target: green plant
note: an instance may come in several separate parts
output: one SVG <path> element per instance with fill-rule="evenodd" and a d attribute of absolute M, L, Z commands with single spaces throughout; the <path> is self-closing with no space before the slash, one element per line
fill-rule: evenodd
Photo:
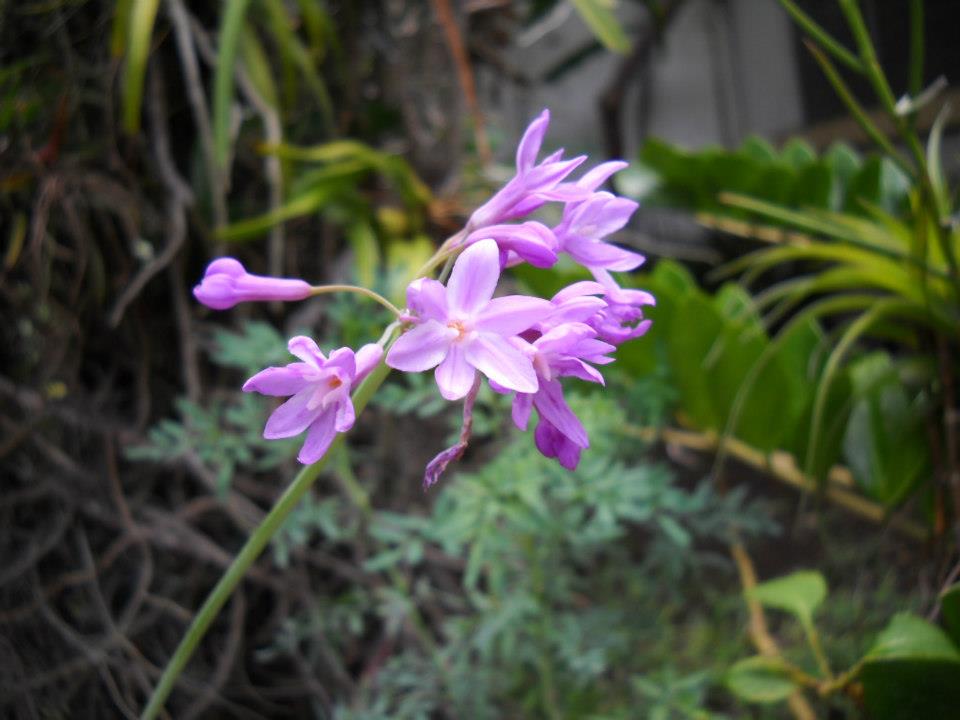
<path fill-rule="evenodd" d="M 828 597 L 825 579 L 818 572 L 802 571 L 747 588 L 746 597 L 764 607 L 788 613 L 800 624 L 816 669 L 811 669 L 808 662 L 795 661 L 778 652 L 763 654 L 740 660 L 727 670 L 726 683 L 733 693 L 750 703 L 766 704 L 782 702 L 798 691 L 806 691 L 817 697 L 830 699 L 846 695 L 865 707 L 871 718 L 894 720 L 922 717 L 948 717 L 960 700 L 960 693 L 954 681 L 960 669 L 960 645 L 946 632 L 914 614 L 901 613 L 894 616 L 863 655 L 846 670 L 838 673 L 832 670 L 814 621 L 814 615 Z M 941 594 L 945 619 L 956 610 L 959 587 L 954 585 Z"/>
<path fill-rule="evenodd" d="M 808 36 L 807 45 L 832 85 L 882 154 L 863 160 L 845 146 L 836 146 L 819 158 L 807 144 L 790 140 L 780 154 L 754 138 L 734 152 L 711 150 L 690 154 L 651 142 L 641 155 L 663 180 L 658 198 L 695 209 L 706 224 L 765 244 L 724 266 L 718 277 L 742 273 L 746 284 L 776 270 L 780 274 L 756 294 L 755 331 L 739 330 L 737 348 L 730 353 L 738 372 L 725 378 L 732 395 L 717 408 L 705 388 L 685 393 L 684 388 L 698 381 L 696 372 L 680 372 L 681 407 L 701 426 L 722 427 L 725 436 L 740 437 L 766 450 L 779 446 L 796 453 L 806 474 L 822 479 L 836 460 L 844 456 L 864 491 L 887 506 L 895 506 L 920 487 L 935 501 L 934 528 L 941 527 L 948 514 L 960 529 L 960 485 L 948 478 L 960 478 L 957 430 L 947 419 L 955 412 L 960 291 L 957 257 L 960 234 L 953 219 L 956 195 L 948 186 L 942 169 L 941 142 L 949 108 L 942 108 L 923 148 L 915 121 L 916 111 L 936 93 L 921 91 L 923 2 L 911 2 L 911 86 L 907 95 L 897 102 L 877 58 L 856 0 L 840 2 L 856 45 L 856 53 L 846 49 L 789 0 L 781 2 Z M 816 388 L 811 403 L 798 410 L 787 378 L 776 377 L 791 344 L 807 343 L 807 351 L 794 356 Z M 851 93 L 833 61 L 868 80 L 895 136 L 886 135 Z M 771 386 L 786 394 L 786 425 L 801 423 L 802 431 L 777 435 L 752 403 Z M 680 319 L 694 307 L 709 317 L 704 339 L 690 333 L 691 352 L 702 358 L 714 335 L 724 336 L 724 325 L 700 298 L 673 312 Z M 766 352 L 756 341 L 762 327 L 782 327 Z M 811 331 L 815 319 L 831 329 Z M 890 355 L 876 354 L 881 347 L 895 348 Z"/>

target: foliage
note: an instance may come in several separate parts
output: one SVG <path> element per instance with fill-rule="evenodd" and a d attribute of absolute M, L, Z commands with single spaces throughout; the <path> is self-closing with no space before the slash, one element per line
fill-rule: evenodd
<path fill-rule="evenodd" d="M 762 450 L 785 449 L 799 458 L 805 473 L 821 479 L 841 456 L 849 465 L 862 491 L 890 508 L 900 504 L 920 486 L 931 494 L 941 475 L 960 461 L 952 451 L 941 449 L 956 445 L 956 430 L 943 422 L 931 435 L 930 419 L 957 402 L 951 394 L 958 368 L 955 356 L 960 315 L 960 277 L 956 257 L 960 231 L 952 219 L 956 196 L 943 175 L 941 145 L 947 109 L 941 111 L 923 148 L 915 123 L 921 87 L 896 104 L 855 1 L 841 3 L 858 52 L 849 52 L 792 2 L 781 2 L 809 37 L 808 48 L 865 132 L 879 146 L 880 154 L 863 158 L 845 145 L 836 145 L 819 157 L 805 141 L 793 138 L 778 153 L 766 141 L 750 138 L 735 152 L 713 149 L 690 153 L 653 140 L 641 151 L 641 159 L 661 180 L 647 200 L 692 209 L 706 225 L 763 244 L 726 265 L 716 277 L 742 273 L 745 285 L 771 278 L 750 303 L 739 287 L 721 287 L 712 306 L 701 293 L 688 291 L 655 312 L 659 325 L 697 328 L 695 332 L 671 333 L 669 343 L 682 346 L 669 354 L 677 379 L 682 413 L 695 427 L 721 430 Z M 831 56 L 870 82 L 906 154 L 870 119 L 834 67 Z M 938 507 L 939 516 L 952 511 L 954 524 L 960 520 L 960 488 L 954 487 L 952 508 Z M 912 47 L 912 77 L 920 77 L 922 46 Z M 910 21 L 922 36 L 922 3 L 916 3 Z M 663 294 L 678 283 L 672 277 L 655 289 Z M 775 337 L 768 340 L 764 328 L 780 327 Z"/>
<path fill-rule="evenodd" d="M 789 612 L 802 625 L 810 650 L 818 658 L 819 672 L 813 675 L 782 655 L 755 656 L 738 661 L 727 671 L 726 682 L 731 691 L 750 703 L 779 703 L 796 691 L 807 690 L 826 698 L 844 694 L 862 698 L 869 716 L 886 720 L 921 717 L 947 717 L 960 699 L 955 679 L 960 669 L 960 649 L 942 629 L 915 615 L 902 612 L 892 617 L 870 647 L 848 670 L 838 673 L 831 671 L 813 621 L 813 612 L 826 598 L 826 582 L 819 572 L 805 571 L 757 585 L 747 595 L 765 606 Z"/>
<path fill-rule="evenodd" d="M 654 173 L 658 183 L 649 188 L 643 198 L 647 203 L 681 208 L 706 215 L 703 220 L 734 229 L 734 224 L 722 224 L 723 219 L 771 222 L 771 229 L 785 226 L 772 218 L 762 218 L 746 209 L 724 202 L 725 197 L 736 194 L 795 210 L 843 213 L 868 219 L 873 209 L 877 208 L 901 218 L 909 211 L 910 178 L 889 158 L 875 153 L 865 158 L 847 144 L 838 141 L 819 157 L 808 142 L 799 138 L 789 139 L 779 152 L 762 137 L 751 136 L 734 152 L 714 147 L 689 151 L 654 138 L 645 143 L 639 154 L 640 168 Z"/>
<path fill-rule="evenodd" d="M 734 523 L 749 535 L 775 530 L 764 511 L 737 493 L 721 498 L 704 483 L 691 492 L 680 489 L 667 469 L 628 461 L 615 434 L 625 420 L 617 405 L 602 396 L 578 397 L 574 407 L 597 442 L 572 474 L 541 457 L 523 437 L 508 443 L 491 461 L 446 483 L 426 519 L 375 510 L 369 520 L 370 556 L 363 566 L 367 573 L 386 573 L 402 586 L 381 593 L 381 614 L 390 627 L 419 626 L 419 603 L 437 602 L 449 615 L 443 625 L 441 647 L 426 641 L 389 661 L 358 703 L 341 707 L 337 718 L 426 717 L 444 707 L 455 707 L 472 717 L 496 717 L 514 713 L 622 717 L 627 708 L 648 708 L 660 717 L 716 717 L 700 708 L 711 676 L 703 671 L 679 676 L 671 669 L 647 676 L 643 652 L 637 656 L 637 639 L 656 636 L 675 611 L 656 610 L 668 596 L 683 605 L 694 599 L 681 589 L 687 583 L 701 584 L 717 570 L 708 553 L 696 549 L 700 544 L 724 537 Z M 446 596 L 423 573 L 437 552 L 463 563 L 463 597 Z M 631 537 L 640 529 L 650 536 L 638 556 Z"/>

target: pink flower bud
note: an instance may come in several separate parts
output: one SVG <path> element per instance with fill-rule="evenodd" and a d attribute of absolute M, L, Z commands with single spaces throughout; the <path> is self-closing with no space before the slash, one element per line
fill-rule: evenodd
<path fill-rule="evenodd" d="M 255 275 L 248 273 L 240 262 L 234 258 L 226 257 L 217 259 L 210 263 L 200 284 L 194 287 L 193 292 L 198 301 L 211 308 L 219 310 L 228 309 L 241 302 L 256 301 L 290 301 L 306 299 L 311 293 L 311 285 L 299 279 L 275 278 Z"/>

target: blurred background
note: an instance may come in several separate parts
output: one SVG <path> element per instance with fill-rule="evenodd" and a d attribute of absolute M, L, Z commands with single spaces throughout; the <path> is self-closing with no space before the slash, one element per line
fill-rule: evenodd
<path fill-rule="evenodd" d="M 363 0 L 117 0 L 28 0 L 0 5 L 0 709 L 9 718 L 137 717 L 197 607 L 296 471 L 296 442 L 261 439 L 270 403 L 238 392 L 245 378 L 266 366 L 287 363 L 286 337 L 306 332 L 325 349 L 375 341 L 391 318 L 376 305 L 348 296 L 213 312 L 196 304 L 190 291 L 214 256 L 238 256 L 251 272 L 365 285 L 398 302 L 415 271 L 513 171 L 516 141 L 543 107 L 553 114 L 544 149 L 632 162 L 608 189 L 642 203 L 630 225 L 614 239 L 647 255 L 648 263 L 622 281 L 658 296 L 651 332 L 619 350 L 604 389 L 576 387 L 571 399 L 593 442 L 573 474 L 538 456 L 530 436 L 512 428 L 505 399 L 483 390 L 469 454 L 432 491 L 421 491 L 422 466 L 459 429 L 460 409 L 440 400 L 430 375 L 391 378 L 216 621 L 169 699 L 167 717 L 468 718 L 949 718 L 957 706 L 960 665 L 960 428 L 956 386 L 959 314 L 956 128 L 959 4 L 948 0 Z M 581 276 L 562 263 L 548 272 L 519 267 L 511 283 L 545 297 Z"/>

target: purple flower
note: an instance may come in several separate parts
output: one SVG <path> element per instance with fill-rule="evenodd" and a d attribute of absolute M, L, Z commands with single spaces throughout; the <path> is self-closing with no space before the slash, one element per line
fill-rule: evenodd
<path fill-rule="evenodd" d="M 525 261 L 536 267 L 549 268 L 557 262 L 557 241 L 552 231 L 541 223 L 532 221 L 516 225 L 507 224 L 487 226 L 471 233 L 463 243 L 467 246 L 484 239 L 494 239 L 500 250 L 501 268 Z"/>
<path fill-rule="evenodd" d="M 243 390 L 271 396 L 292 396 L 272 413 L 262 434 L 267 440 L 296 436 L 309 428 L 306 439 L 298 456 L 300 463 L 311 464 L 320 459 L 329 447 L 337 432 L 346 432 L 354 425 L 355 415 L 350 393 L 353 386 L 360 382 L 379 362 L 382 356 L 382 348 L 376 344 L 367 344 L 356 352 L 348 348 L 339 348 L 326 357 L 311 338 L 300 336 L 289 339 L 288 350 L 302 361 L 282 367 L 270 367 L 259 372 L 244 383 Z"/>
<path fill-rule="evenodd" d="M 603 192 L 594 192 L 587 200 L 566 204 L 562 221 L 554 230 L 559 250 L 567 252 L 577 262 L 587 267 L 619 271 L 626 271 L 634 269 L 644 262 L 644 257 L 637 253 L 628 251 L 603 241 L 608 236 L 622 228 L 636 209 L 638 203 Z"/>
<path fill-rule="evenodd" d="M 557 293 L 552 300 L 555 309 L 548 322 L 554 318 L 566 318 L 579 320 L 594 328 L 599 339 L 617 345 L 645 334 L 653 322 L 644 318 L 642 307 L 656 304 L 655 298 L 649 293 L 641 290 L 621 288 L 605 269 L 590 268 L 601 282 L 583 281 L 575 283 Z M 588 316 L 587 297 L 603 295 L 603 306 Z"/>
<path fill-rule="evenodd" d="M 193 293 L 199 302 L 213 309 L 222 310 L 230 308 L 241 302 L 282 300 L 288 301 L 305 299 L 311 295 L 312 287 L 304 281 L 295 279 L 274 278 L 249 274 L 238 260 L 227 256 L 213 261 L 208 265 L 201 283 L 193 288 Z"/>
<path fill-rule="evenodd" d="M 408 372 L 420 372 L 436 367 L 435 375 L 441 394 L 448 400 L 460 399 L 467 394 L 474 382 L 477 370 L 507 389 L 528 393 L 537 391 L 537 379 L 530 359 L 513 346 L 507 339 L 531 327 L 551 309 L 549 302 L 538 298 L 514 295 L 491 299 L 500 277 L 499 249 L 494 241 L 487 239 L 471 245 L 457 259 L 446 287 L 434 280 L 424 278 L 414 282 L 408 289 L 408 307 L 418 313 L 419 322 L 396 341 L 386 357 L 389 367 Z"/>
<path fill-rule="evenodd" d="M 540 164 L 535 164 L 549 123 L 549 110 L 544 110 L 527 128 L 517 148 L 515 176 L 487 202 L 473 213 L 467 226 L 470 231 L 522 217 L 532 212 L 549 200 L 570 201 L 581 200 L 589 195 L 589 191 L 569 183 L 561 184 L 564 179 L 587 158 L 582 156 L 569 160 L 562 160 L 562 150 L 546 158 Z"/>
<path fill-rule="evenodd" d="M 535 433 L 536 446 L 547 457 L 556 457 L 565 468 L 574 469 L 578 463 L 581 450 L 589 447 L 589 440 L 585 429 L 564 399 L 559 377 L 572 376 L 591 382 L 604 383 L 602 375 L 588 363 L 607 364 L 613 360 L 607 355 L 614 350 L 613 346 L 596 339 L 596 330 L 582 323 L 574 322 L 558 326 L 530 343 L 518 338 L 513 342 L 530 357 L 538 377 L 538 389 L 536 393 L 517 393 L 513 398 L 512 417 L 516 425 L 523 430 L 527 428 L 532 409 L 537 408 L 539 420 Z M 495 390 L 503 392 L 504 388 L 491 383 Z"/>
<path fill-rule="evenodd" d="M 517 393 L 514 398 L 512 410 L 512 417 L 517 427 L 523 430 L 527 429 L 532 408 L 536 407 L 539 417 L 538 425 L 535 431 L 535 441 L 542 454 L 547 457 L 556 457 L 561 464 L 568 469 L 574 470 L 578 464 L 581 451 L 589 447 L 589 441 L 585 428 L 567 404 L 563 396 L 561 384 L 558 380 L 545 381 L 541 378 L 539 390 L 534 394 Z"/>

